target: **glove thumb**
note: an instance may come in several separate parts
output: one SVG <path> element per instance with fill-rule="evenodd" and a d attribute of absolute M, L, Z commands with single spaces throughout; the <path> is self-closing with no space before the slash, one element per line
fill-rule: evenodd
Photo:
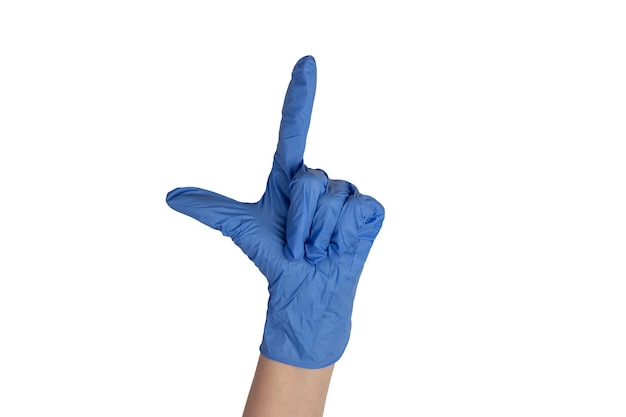
<path fill-rule="evenodd" d="M 171 208 L 181 213 L 191 217 L 214 229 L 221 231 L 223 235 L 230 237 L 235 239 L 241 230 L 244 222 L 252 218 L 249 205 L 210 191 L 193 187 L 175 188 L 167 194 L 166 201 Z"/>

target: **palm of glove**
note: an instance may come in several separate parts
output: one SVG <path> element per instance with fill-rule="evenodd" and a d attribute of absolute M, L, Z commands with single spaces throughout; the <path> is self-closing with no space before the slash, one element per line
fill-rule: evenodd
<path fill-rule="evenodd" d="M 348 342 L 351 324 L 352 307 L 359 277 L 372 244 L 382 225 L 385 210 L 374 198 L 360 194 L 355 186 L 345 181 L 329 179 L 323 171 L 308 168 L 302 163 L 316 86 L 316 68 L 314 59 L 309 56 L 299 60 L 294 69 L 284 103 L 278 145 L 264 195 L 257 203 L 242 203 L 216 193 L 198 188 L 178 188 L 168 193 L 167 202 L 173 209 L 192 217 L 230 237 L 255 264 L 268 280 L 270 296 L 261 352 L 269 358 L 301 367 L 318 368 L 332 364 L 341 356 Z"/>

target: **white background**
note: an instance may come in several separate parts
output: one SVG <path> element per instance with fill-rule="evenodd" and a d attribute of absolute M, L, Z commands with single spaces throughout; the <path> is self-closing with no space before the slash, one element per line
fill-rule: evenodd
<path fill-rule="evenodd" d="M 354 310 L 352 339 L 333 376 L 324 416 L 621 416 L 626 415 L 626 117 L 626 16 L 618 1 L 257 2 L 131 1 L 4 1 L 0 7 L 0 415 L 4 417 L 91 416 L 240 416 L 257 361 L 267 298 L 265 278 L 228 238 L 165 205 L 166 192 L 181 185 L 207 188 L 244 201 L 257 201 L 263 191 L 276 143 L 281 106 L 293 65 L 301 56 L 313 54 L 318 64 L 318 90 L 304 163 L 350 181 L 385 205 L 387 217 L 362 275 Z"/>

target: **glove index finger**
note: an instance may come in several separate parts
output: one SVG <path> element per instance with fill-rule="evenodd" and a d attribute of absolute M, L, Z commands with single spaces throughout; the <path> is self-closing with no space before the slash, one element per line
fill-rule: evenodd
<path fill-rule="evenodd" d="M 312 56 L 305 56 L 298 61 L 292 70 L 292 77 L 287 90 L 282 110 L 282 117 L 280 125 L 278 146 L 274 158 L 275 162 L 290 181 L 303 163 L 303 158 L 310 121 L 316 88 L 316 62 Z"/>

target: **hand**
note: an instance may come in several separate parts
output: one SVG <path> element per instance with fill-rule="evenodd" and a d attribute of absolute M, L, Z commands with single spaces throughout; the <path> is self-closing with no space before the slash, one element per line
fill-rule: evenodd
<path fill-rule="evenodd" d="M 371 247 L 382 225 L 384 214 L 383 206 L 373 198 L 359 193 L 355 186 L 346 181 L 329 179 L 324 171 L 306 167 L 303 158 L 316 87 L 316 64 L 312 56 L 300 58 L 294 68 L 283 106 L 277 149 L 264 196 L 256 203 L 239 202 L 219 194 L 198 188 L 178 188 L 168 193 L 167 202 L 173 209 L 192 217 L 231 238 L 255 264 L 268 280 L 270 295 L 261 353 L 271 359 L 303 368 L 321 368 L 333 364 L 341 357 L 349 340 L 353 302 L 359 278 Z"/>

